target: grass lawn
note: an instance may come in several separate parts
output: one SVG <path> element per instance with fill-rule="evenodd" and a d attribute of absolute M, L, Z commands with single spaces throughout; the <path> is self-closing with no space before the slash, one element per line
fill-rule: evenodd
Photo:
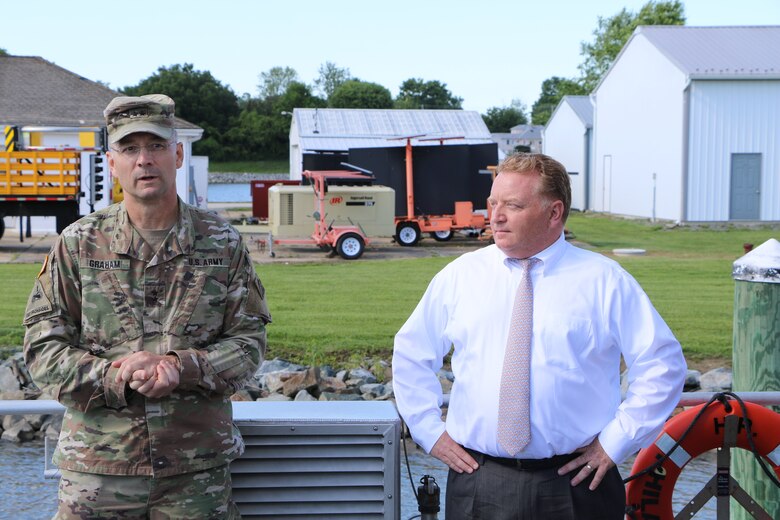
<path fill-rule="evenodd" d="M 269 357 L 281 357 L 306 364 L 357 365 L 367 357 L 389 359 L 394 335 L 413 309 L 433 275 L 452 259 L 438 258 L 299 264 L 263 264 L 256 267 L 266 289 L 274 322 L 268 327 Z M 679 227 L 671 229 L 641 221 L 621 220 L 575 213 L 571 216 L 567 227 L 590 248 L 608 254 L 615 248 L 640 248 L 648 250 L 645 256 L 615 257 L 642 284 L 659 311 L 679 338 L 688 360 L 719 358 L 725 365 L 731 358 L 734 282 L 731 276 L 732 262 L 743 255 L 743 243 L 760 244 L 779 234 L 780 228 L 737 229 L 731 228 L 722 230 L 699 227 Z M 21 317 L 38 265 L 1 265 L 0 279 L 6 295 L 0 302 L 0 345 L 20 345 L 23 333 Z"/>
<path fill-rule="evenodd" d="M 35 277 L 40 269 L 40 265 L 22 264 L 2 264 L 0 268 L 0 284 L 3 288 L 5 296 L 0 299 L 0 346 L 21 345 L 23 336 L 23 328 L 21 324 L 28 297 L 32 288 Z M 0 355 L 0 359 L 5 356 Z"/>
<path fill-rule="evenodd" d="M 289 160 L 285 159 L 277 160 L 248 161 L 226 162 L 210 162 L 209 169 L 212 172 L 247 173 L 289 173 Z"/>
<path fill-rule="evenodd" d="M 365 357 L 381 357 L 389 359 L 394 335 L 406 319 L 423 293 L 432 276 L 452 259 L 439 257 L 424 259 L 344 262 L 324 264 L 266 264 L 259 266 L 257 270 L 266 289 L 273 322 L 268 328 L 269 355 L 299 360 L 307 364 L 335 363 L 342 365 L 360 361 Z"/>

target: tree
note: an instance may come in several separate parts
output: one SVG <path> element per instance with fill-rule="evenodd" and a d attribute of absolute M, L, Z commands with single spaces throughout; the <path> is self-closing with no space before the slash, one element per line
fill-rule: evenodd
<path fill-rule="evenodd" d="M 481 115 L 491 133 L 509 133 L 511 128 L 514 126 L 528 123 L 528 119 L 525 113 L 526 109 L 525 105 L 519 100 L 515 98 L 509 107 L 493 107 L 488 109 L 486 114 Z"/>
<path fill-rule="evenodd" d="M 10 54 L 4 48 L 0 48 L 0 56 L 7 56 Z"/>
<path fill-rule="evenodd" d="M 673 0 L 666 2 L 648 2 L 635 15 L 624 8 L 614 16 L 607 18 L 598 17 L 598 28 L 593 31 L 594 41 L 590 43 L 581 42 L 581 54 L 586 58 L 579 66 L 582 76 L 581 82 L 587 92 L 592 91 L 609 68 L 618 54 L 638 25 L 685 25 L 684 5 L 678 0 Z"/>
<path fill-rule="evenodd" d="M 244 110 L 236 120 L 234 126 L 225 134 L 226 149 L 232 159 L 243 160 L 277 159 L 287 157 L 289 151 L 288 144 L 288 138 L 290 126 L 290 122 L 288 117 L 266 115 L 249 110 Z"/>
<path fill-rule="evenodd" d="M 427 82 L 417 78 L 409 78 L 401 84 L 399 94 L 395 101 L 395 108 L 404 109 L 461 109 L 463 99 L 455 96 L 447 89 L 445 84 L 435 80 Z"/>
<path fill-rule="evenodd" d="M 541 93 L 539 99 L 533 104 L 531 115 L 532 124 L 539 125 L 545 125 L 551 116 L 553 111 L 564 95 L 586 95 L 588 91 L 576 80 L 554 76 L 545 80 L 542 84 Z"/>
<path fill-rule="evenodd" d="M 391 93 L 387 88 L 375 83 L 356 80 L 349 80 L 338 87 L 330 97 L 328 101 L 328 106 L 332 108 L 356 108 L 379 109 L 386 109 L 393 108 L 393 102 Z"/>
<path fill-rule="evenodd" d="M 298 75 L 296 71 L 289 67 L 283 67 L 277 66 L 259 74 L 260 83 L 258 86 L 259 95 L 261 99 L 269 99 L 280 95 L 285 92 L 291 83 L 298 81 Z"/>
<path fill-rule="evenodd" d="M 221 135 L 230 128 L 233 118 L 237 117 L 240 112 L 237 95 L 228 87 L 223 85 L 207 71 L 196 71 L 192 64 L 177 64 L 168 68 L 160 67 L 155 74 L 141 81 L 138 85 L 126 87 L 120 90 L 124 95 L 135 96 L 156 93 L 161 93 L 172 97 L 176 104 L 176 115 L 203 128 L 205 133 L 204 139 L 213 138 L 217 143 L 221 143 Z M 197 141 L 193 146 L 194 153 L 202 153 L 201 147 L 206 146 L 205 142 Z M 218 155 L 215 159 L 221 159 Z"/>
<path fill-rule="evenodd" d="M 295 108 L 322 108 L 326 106 L 325 100 L 314 95 L 310 86 L 300 82 L 294 81 L 288 84 L 284 92 L 269 98 L 262 99 L 243 96 L 239 103 L 242 108 L 241 113 L 224 136 L 223 142 L 230 157 L 235 160 L 279 159 L 288 157 L 289 148 L 288 144 L 290 125 L 289 113 Z"/>
<path fill-rule="evenodd" d="M 272 115 L 282 115 L 281 112 L 291 112 L 295 108 L 323 108 L 327 106 L 326 101 L 321 98 L 314 95 L 311 88 L 306 84 L 299 82 L 291 82 L 288 86 L 285 92 L 274 100 L 272 107 Z"/>
<path fill-rule="evenodd" d="M 327 61 L 318 69 L 319 76 L 314 82 L 315 87 L 320 94 L 326 99 L 330 98 L 337 88 L 347 81 L 353 79 L 348 68 L 339 68 L 334 62 Z"/>

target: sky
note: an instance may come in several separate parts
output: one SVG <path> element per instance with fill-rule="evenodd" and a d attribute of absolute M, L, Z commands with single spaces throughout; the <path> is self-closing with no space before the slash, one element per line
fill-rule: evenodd
<path fill-rule="evenodd" d="M 391 0 L 184 0 L 119 2 L 84 0 L 40 0 L 36 2 L 5 2 L 0 12 L 0 47 L 12 55 L 41 57 L 88 79 L 101 81 L 116 89 L 135 85 L 161 68 L 191 62 L 196 70 L 207 71 L 239 96 L 246 93 L 256 97 L 260 74 L 276 66 L 295 68 L 301 81 L 312 85 L 322 64 L 329 61 L 349 70 L 353 77 L 383 85 L 396 97 L 400 84 L 411 77 L 444 82 L 453 95 L 463 98 L 463 108 L 484 113 L 491 107 L 506 107 L 518 98 L 530 111 L 544 80 L 554 76 L 579 77 L 580 43 L 592 41 L 599 17 L 608 18 L 624 8 L 636 13 L 647 0 Z M 684 2 L 688 26 L 757 25 L 780 25 L 780 0 L 688 0 Z"/>

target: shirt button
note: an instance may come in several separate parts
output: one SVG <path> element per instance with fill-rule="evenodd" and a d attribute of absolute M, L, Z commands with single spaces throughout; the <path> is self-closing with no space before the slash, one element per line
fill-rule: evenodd
<path fill-rule="evenodd" d="M 154 459 L 153 464 L 155 468 L 161 469 L 166 467 L 170 464 L 169 463 L 168 459 L 165 457 L 161 457 Z"/>

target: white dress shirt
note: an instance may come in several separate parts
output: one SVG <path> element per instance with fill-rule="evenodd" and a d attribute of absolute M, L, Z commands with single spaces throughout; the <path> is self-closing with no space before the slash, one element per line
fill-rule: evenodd
<path fill-rule="evenodd" d="M 572 246 L 561 236 L 552 246 L 534 256 L 542 261 L 531 272 L 534 290 L 531 374 L 531 441 L 516 458 L 542 458 L 573 452 L 599 436 L 600 444 L 616 464 L 653 440 L 679 400 L 687 367 L 679 343 L 636 281 L 614 261 L 598 254 Z M 513 302 L 521 273 L 520 267 L 494 244 L 456 259 L 435 276 L 413 313 L 395 337 L 393 364 L 393 383 L 398 408 L 416 440 L 428 453 L 446 428 L 441 416 L 442 391 L 437 375 L 445 355 L 454 347 L 451 362 L 454 378 L 447 415 L 446 430 L 458 444 L 490 455 L 507 457 L 496 437 L 500 380 Z M 621 353 L 629 369 L 629 388 L 625 400 L 621 402 L 620 379 Z"/>

